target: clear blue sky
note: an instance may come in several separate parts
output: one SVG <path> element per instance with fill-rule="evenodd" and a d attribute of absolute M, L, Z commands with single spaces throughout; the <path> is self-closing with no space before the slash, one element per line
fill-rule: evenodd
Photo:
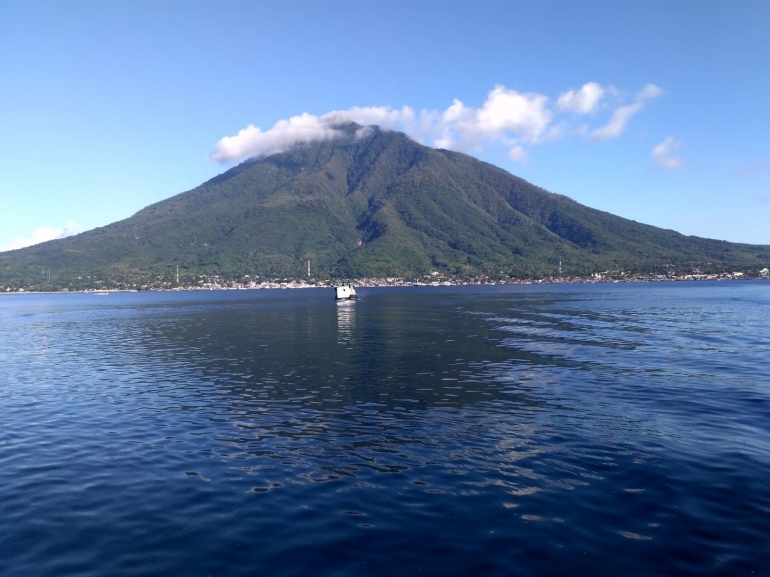
<path fill-rule="evenodd" d="M 38 238 L 101 226 L 128 216 L 145 206 L 198 185 L 234 163 L 211 160 L 219 140 L 253 124 L 267 132 L 276 122 L 304 113 L 320 116 L 330 111 L 372 106 L 444 111 L 458 98 L 470 111 L 481 111 L 496 85 L 509 94 L 526 95 L 550 120 L 535 138 L 530 127 L 477 142 L 467 150 L 534 183 L 588 205 L 646 223 L 706 237 L 770 245 L 770 1 L 657 1 L 349 2 L 181 2 L 166 1 L 0 1 L 0 249 L 36 233 Z M 591 82 L 603 96 L 585 115 L 558 104 L 560 96 Z M 639 104 L 610 138 L 596 138 L 618 110 Z M 650 97 L 639 96 L 647 85 L 658 87 Z"/>

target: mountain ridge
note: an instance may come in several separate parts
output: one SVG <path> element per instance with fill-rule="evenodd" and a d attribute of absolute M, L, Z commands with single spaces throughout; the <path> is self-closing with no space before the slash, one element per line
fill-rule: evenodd
<path fill-rule="evenodd" d="M 41 288 L 46 270 L 51 269 L 50 289 L 102 286 L 128 288 L 158 281 L 172 282 L 177 265 L 185 280 L 213 274 L 232 279 L 249 276 L 298 278 L 306 274 L 306 261 L 311 259 L 315 274 L 324 277 L 396 276 L 415 277 L 434 271 L 462 278 L 481 274 L 538 277 L 556 273 L 559 263 L 574 276 L 609 269 L 622 269 L 631 272 L 664 272 L 674 267 L 678 270 L 758 269 L 770 263 L 770 246 L 740 244 L 689 236 L 637 222 L 581 205 L 567 196 L 551 193 L 495 166 L 458 152 L 426 147 L 415 142 L 402 133 L 349 124 L 340 138 L 298 146 L 286 151 L 244 161 L 199 186 L 148 206 L 126 219 L 78 235 L 0 254 L 0 286 Z"/>

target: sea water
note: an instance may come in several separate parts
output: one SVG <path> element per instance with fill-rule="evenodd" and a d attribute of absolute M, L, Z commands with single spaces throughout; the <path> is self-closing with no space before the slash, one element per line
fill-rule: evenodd
<path fill-rule="evenodd" d="M 759 281 L 387 289 L 360 289 L 358 302 L 336 304 L 331 289 L 157 293 L 20 295 L 0 296 L 0 575 L 624 575 L 770 575 L 770 283 Z"/>

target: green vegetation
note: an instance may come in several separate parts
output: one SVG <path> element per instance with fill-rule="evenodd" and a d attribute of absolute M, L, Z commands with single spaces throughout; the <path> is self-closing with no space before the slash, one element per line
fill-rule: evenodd
<path fill-rule="evenodd" d="M 251 159 L 192 190 L 150 206 L 127 219 L 75 236 L 0 254 L 0 287 L 52 290 L 94 288 L 127 288 L 174 283 L 178 266 L 183 284 L 205 275 L 226 278 L 303 278 L 310 258 L 314 275 L 326 278 L 396 276 L 411 278 L 435 271 L 461 278 L 484 274 L 534 278 L 556 274 L 561 260 L 564 273 L 575 276 L 611 269 L 639 273 L 740 270 L 750 273 L 770 265 L 770 246 L 755 246 L 685 236 L 585 207 L 561 195 L 552 194 L 498 168 L 460 153 L 428 148 L 414 142 L 401 133 L 375 129 L 363 138 L 355 138 L 356 125 L 349 125 L 347 138 L 312 144 L 260 159 Z"/>

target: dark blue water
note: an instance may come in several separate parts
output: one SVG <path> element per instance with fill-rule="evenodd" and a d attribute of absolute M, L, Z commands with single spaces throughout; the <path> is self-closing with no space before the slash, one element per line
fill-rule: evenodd
<path fill-rule="evenodd" d="M 330 290 L 5 296 L 0 299 L 0 575 L 38 575 L 770 575 L 770 282 L 362 290 L 358 303 L 335 305 Z"/>

